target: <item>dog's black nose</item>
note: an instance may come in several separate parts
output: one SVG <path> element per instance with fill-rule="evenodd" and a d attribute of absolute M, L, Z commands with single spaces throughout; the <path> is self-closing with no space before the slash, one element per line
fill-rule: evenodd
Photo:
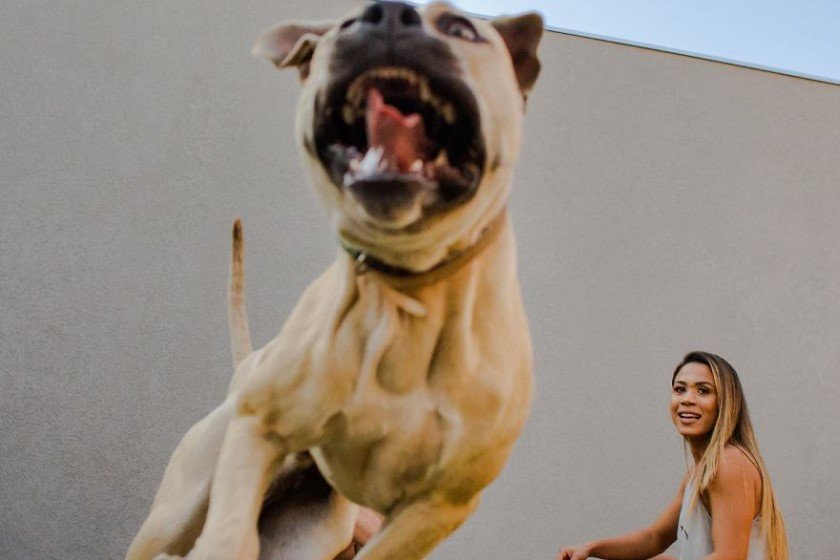
<path fill-rule="evenodd" d="M 420 27 L 422 23 L 420 15 L 414 7 L 408 4 L 397 2 L 378 2 L 369 6 L 361 15 L 360 21 L 377 27 L 388 32 L 392 33 L 409 28 Z"/>

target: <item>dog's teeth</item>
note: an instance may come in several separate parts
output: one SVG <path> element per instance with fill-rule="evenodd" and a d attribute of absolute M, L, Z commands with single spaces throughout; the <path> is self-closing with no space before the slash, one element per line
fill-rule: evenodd
<path fill-rule="evenodd" d="M 417 78 L 414 73 L 406 69 L 397 69 L 396 73 L 395 71 L 396 76 L 407 81 L 411 83 L 416 83 Z"/>
<path fill-rule="evenodd" d="M 405 80 L 411 83 L 416 83 L 418 76 L 415 72 L 409 69 L 400 67 L 389 67 L 385 68 L 378 68 L 369 72 L 364 76 L 371 77 L 390 79 L 396 78 Z"/>
<path fill-rule="evenodd" d="M 359 171 L 360 167 L 360 160 L 358 159 L 351 159 L 349 162 L 349 169 L 353 171 L 354 173 Z"/>
<path fill-rule="evenodd" d="M 346 99 L 353 107 L 358 108 L 363 104 L 365 96 L 365 89 L 364 87 L 367 81 L 366 74 L 355 79 L 349 88 L 346 95 Z"/>
<path fill-rule="evenodd" d="M 449 164 L 448 155 L 446 150 L 441 150 L 434 161 L 433 164 L 438 167 L 441 167 Z"/>
<path fill-rule="evenodd" d="M 418 159 L 414 161 L 410 167 L 410 171 L 414 173 L 418 173 L 422 171 L 423 167 L 423 161 L 420 159 Z"/>
<path fill-rule="evenodd" d="M 376 172 L 380 165 L 384 151 L 383 147 L 375 147 L 369 149 L 362 160 L 359 165 L 359 171 L 365 175 L 369 175 Z"/>
<path fill-rule="evenodd" d="M 429 100 L 430 92 L 426 83 L 425 82 L 421 82 L 419 89 L 421 101 L 425 102 Z"/>
<path fill-rule="evenodd" d="M 419 86 L 421 101 L 431 104 L 435 109 L 437 106 L 437 100 L 432 93 L 427 81 L 422 79 Z"/>
<path fill-rule="evenodd" d="M 440 112 L 441 103 L 440 99 L 433 94 L 434 93 L 429 92 L 426 102 L 433 107 L 436 112 Z"/>
<path fill-rule="evenodd" d="M 342 109 L 342 114 L 344 122 L 349 125 L 353 124 L 355 120 L 356 112 L 351 105 L 345 104 Z"/>
<path fill-rule="evenodd" d="M 451 125 L 455 122 L 456 118 L 455 107 L 451 104 L 447 103 L 441 110 L 443 116 L 446 123 Z"/>

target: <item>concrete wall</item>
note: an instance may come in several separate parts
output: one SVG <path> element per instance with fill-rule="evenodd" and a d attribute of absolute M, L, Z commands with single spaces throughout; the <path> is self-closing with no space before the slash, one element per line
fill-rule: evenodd
<path fill-rule="evenodd" d="M 840 420 L 840 219 L 840 87 L 588 39 L 549 33 L 541 50 L 545 71 L 530 101 L 525 146 L 511 204 L 520 250 L 520 271 L 535 344 L 537 390 L 532 417 L 505 472 L 487 493 L 479 512 L 432 558 L 528 560 L 553 557 L 558 546 L 634 528 L 653 519 L 675 491 L 686 459 L 666 413 L 671 368 L 688 349 L 704 348 L 724 355 L 741 373 L 763 450 L 788 523 L 794 559 L 819 560 L 840 555 L 837 425 Z M 182 434 L 221 400 L 230 376 L 225 305 L 229 226 L 237 214 L 246 221 L 249 313 L 256 343 L 264 343 L 279 329 L 298 296 L 335 254 L 335 241 L 302 175 L 290 136 L 297 79 L 247 55 L 252 41 L 267 25 L 285 17 L 321 18 L 339 15 L 350 6 L 345 0 L 129 2 L 28 2 L 8 6 L 0 23 L 2 129 L 0 133 L 0 302 L 0 558 L 119 558 L 146 514 L 167 459 Z"/>

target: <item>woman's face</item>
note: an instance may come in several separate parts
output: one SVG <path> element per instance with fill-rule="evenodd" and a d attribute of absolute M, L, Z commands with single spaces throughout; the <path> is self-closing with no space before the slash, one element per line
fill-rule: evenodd
<path fill-rule="evenodd" d="M 672 419 L 678 432 L 686 438 L 708 438 L 712 433 L 718 414 L 718 396 L 712 372 L 708 366 L 704 364 L 691 362 L 684 365 L 675 376 L 672 391 L 670 410 Z"/>

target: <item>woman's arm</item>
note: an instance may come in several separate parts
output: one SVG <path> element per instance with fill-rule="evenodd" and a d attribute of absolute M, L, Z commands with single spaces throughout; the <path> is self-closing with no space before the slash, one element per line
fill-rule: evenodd
<path fill-rule="evenodd" d="M 753 520 L 757 512 L 757 506 L 760 496 L 760 475 L 758 470 L 741 450 L 731 445 L 724 452 L 718 471 L 708 489 L 712 522 L 711 526 L 713 550 L 704 560 L 746 560 L 748 556 L 748 549 Z"/>
<path fill-rule="evenodd" d="M 562 548 L 556 560 L 584 560 L 591 557 L 609 560 L 645 560 L 653 557 L 663 552 L 676 540 L 679 515 L 684 489 L 689 475 L 685 475 L 677 495 L 653 524 L 643 529 L 616 537 L 594 541 L 571 547 Z"/>

